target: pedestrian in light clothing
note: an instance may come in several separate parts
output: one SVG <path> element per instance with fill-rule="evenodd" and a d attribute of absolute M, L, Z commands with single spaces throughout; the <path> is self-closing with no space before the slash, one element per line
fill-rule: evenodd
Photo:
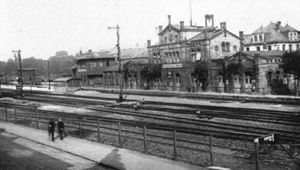
<path fill-rule="evenodd" d="M 53 118 L 51 118 L 48 124 L 48 126 L 49 138 L 51 136 L 52 141 L 56 140 L 54 138 L 55 125 L 55 123 L 53 119 Z"/>
<path fill-rule="evenodd" d="M 64 123 L 61 118 L 58 120 L 58 125 L 57 123 L 58 127 L 58 133 L 60 137 L 61 140 L 63 140 L 64 130 Z"/>

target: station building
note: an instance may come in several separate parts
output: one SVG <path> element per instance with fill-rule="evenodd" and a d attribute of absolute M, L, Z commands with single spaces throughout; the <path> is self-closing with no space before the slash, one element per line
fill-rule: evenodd
<path fill-rule="evenodd" d="M 153 45 L 148 41 L 149 62 L 153 65 L 161 64 L 162 70 L 161 78 L 157 80 L 158 81 L 153 84 L 158 85 L 164 90 L 175 91 L 200 91 L 201 84 L 193 75 L 195 65 L 200 61 L 209 61 L 212 75 L 210 76 L 212 85 L 210 85 L 214 90 L 219 90 L 218 77 L 217 71 L 221 66 L 213 62 L 217 59 L 222 59 L 235 53 L 240 50 L 240 38 L 226 29 L 226 23 L 222 22 L 220 28 L 217 28 L 214 24 L 214 15 L 205 15 L 205 26 L 185 26 L 182 20 L 179 25 L 175 25 L 171 24 L 171 16 L 168 16 L 168 24 L 163 30 L 161 25 L 158 34 L 159 42 Z"/>

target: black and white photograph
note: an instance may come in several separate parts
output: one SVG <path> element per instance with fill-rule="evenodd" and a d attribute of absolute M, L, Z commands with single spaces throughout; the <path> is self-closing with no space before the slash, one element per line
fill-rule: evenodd
<path fill-rule="evenodd" d="M 300 0 L 0 0 L 0 158 L 0 170 L 300 170 Z"/>

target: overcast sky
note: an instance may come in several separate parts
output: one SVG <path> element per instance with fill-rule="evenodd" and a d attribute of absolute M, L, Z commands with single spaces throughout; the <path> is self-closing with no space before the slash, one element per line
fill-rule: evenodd
<path fill-rule="evenodd" d="M 148 39 L 154 43 L 158 40 L 155 29 L 159 25 L 167 25 L 167 14 L 172 15 L 172 23 L 178 24 L 182 20 L 189 25 L 190 15 L 189 0 L 0 0 L 0 60 L 5 61 L 9 58 L 13 58 L 12 50 L 21 49 L 23 58 L 33 57 L 46 59 L 54 55 L 56 51 L 65 50 L 70 54 L 74 54 L 80 50 L 80 48 L 84 51 L 91 49 L 98 51 L 102 49 L 110 49 L 114 47 L 116 43 L 116 34 L 115 30 L 108 30 L 106 27 L 120 25 L 121 48 L 126 48 L 145 47 Z M 220 22 L 226 21 L 228 30 L 238 35 L 238 31 L 242 30 L 247 34 L 252 32 L 261 25 L 266 26 L 272 21 L 275 22 L 281 20 L 283 25 L 287 23 L 297 29 L 300 29 L 300 0 L 191 0 L 193 24 L 204 25 L 204 14 L 214 14 L 215 25 L 219 25 Z"/>

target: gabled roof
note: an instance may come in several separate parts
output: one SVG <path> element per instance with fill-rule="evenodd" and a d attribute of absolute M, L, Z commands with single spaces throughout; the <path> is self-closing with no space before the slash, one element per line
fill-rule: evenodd
<path fill-rule="evenodd" d="M 276 23 L 271 22 L 270 24 L 265 27 L 261 26 L 257 29 L 251 34 L 249 35 L 245 35 L 245 44 L 259 44 L 264 43 L 283 42 L 290 42 L 287 32 L 299 32 L 294 28 L 292 27 L 287 24 L 284 26 L 281 25 L 280 22 Z M 257 35 L 255 34 L 264 34 L 264 41 L 260 42 L 255 42 L 251 41 L 253 35 Z"/>
<path fill-rule="evenodd" d="M 162 31 L 158 33 L 158 35 L 162 35 L 165 32 L 171 30 L 173 30 L 177 32 L 183 31 L 181 32 L 199 32 L 204 30 L 204 27 L 202 26 L 188 26 L 184 25 L 182 30 L 180 29 L 180 25 L 174 25 L 170 24 L 166 26 Z"/>
<path fill-rule="evenodd" d="M 280 31 L 283 32 L 297 32 L 299 31 L 289 25 L 287 23 L 286 26 Z"/>
<path fill-rule="evenodd" d="M 107 52 L 93 52 L 91 53 L 87 53 L 79 55 L 76 60 L 80 60 L 93 59 L 97 59 L 104 58 L 102 59 L 107 58 L 115 58 L 111 53 Z"/>
<path fill-rule="evenodd" d="M 229 34 L 237 38 L 237 39 L 241 39 L 239 37 L 227 30 L 221 29 L 217 30 L 209 30 L 207 34 L 207 38 L 210 40 L 214 38 L 223 33 L 224 33 L 224 31 Z M 202 32 L 189 39 L 190 43 L 191 41 L 204 40 L 205 38 L 205 34 L 206 33 Z"/>
<path fill-rule="evenodd" d="M 170 24 L 166 26 L 162 31 L 157 34 L 160 35 L 167 31 L 173 30 L 177 32 L 181 31 L 180 30 L 180 27 L 179 27 L 176 25 L 177 26 Z"/>

